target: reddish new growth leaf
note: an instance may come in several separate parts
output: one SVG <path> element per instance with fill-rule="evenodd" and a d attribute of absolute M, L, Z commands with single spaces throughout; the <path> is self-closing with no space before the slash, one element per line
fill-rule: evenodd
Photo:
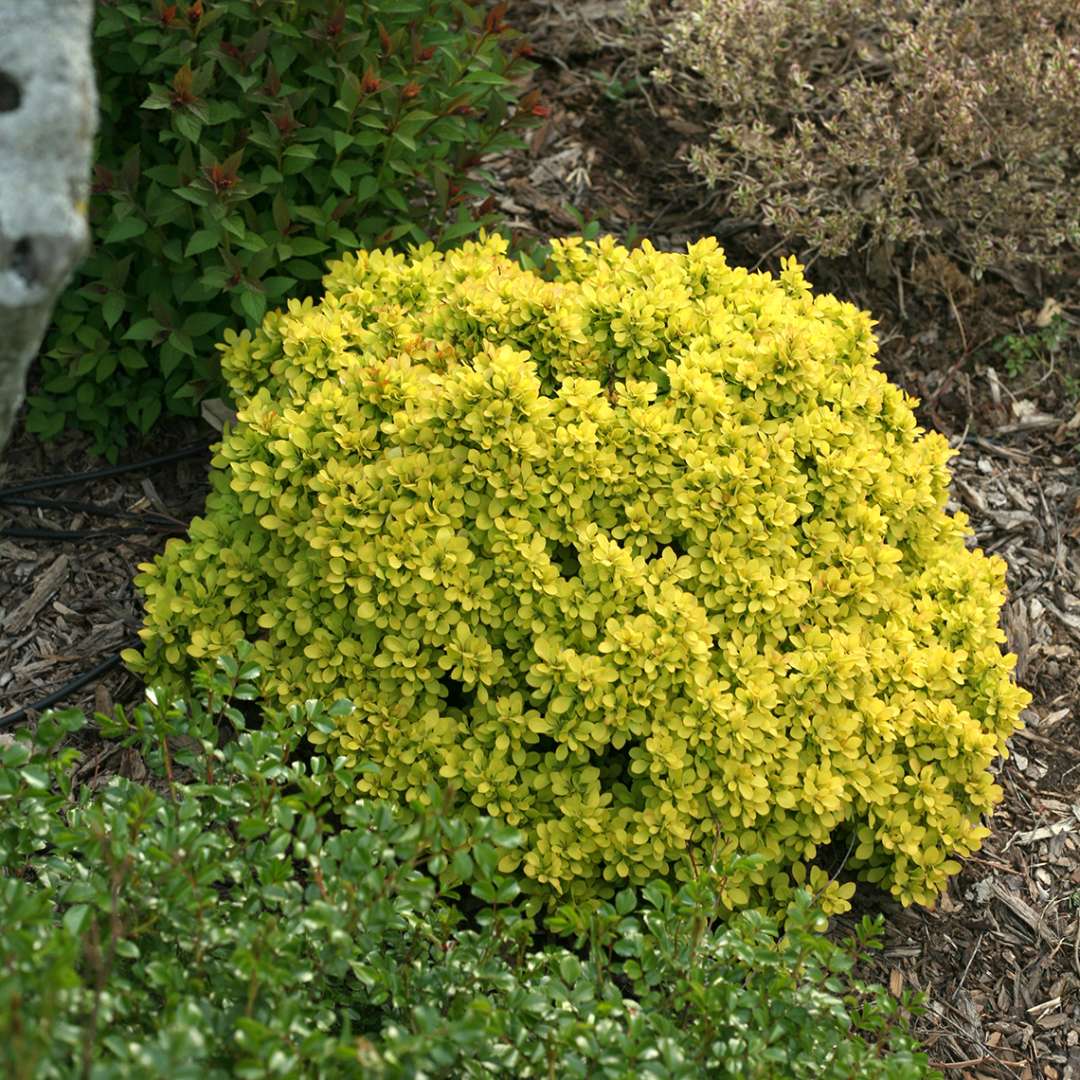
<path fill-rule="evenodd" d="M 94 166 L 93 173 L 92 193 L 97 194 L 102 194 L 111 190 L 115 182 L 115 178 L 113 172 L 102 165 L 99 164 Z"/>
<path fill-rule="evenodd" d="M 402 97 L 408 100 L 416 97 L 420 92 L 421 88 L 419 84 L 414 81 L 411 81 L 402 88 Z"/>
<path fill-rule="evenodd" d="M 543 118 L 549 116 L 551 111 L 549 107 L 541 103 L 539 91 L 533 90 L 523 96 L 518 103 L 518 113 L 521 115 L 530 115 Z"/>
<path fill-rule="evenodd" d="M 291 110 L 287 110 L 270 116 L 271 121 L 282 136 L 287 137 L 293 134 L 300 126 L 291 112 Z"/>
<path fill-rule="evenodd" d="M 266 80 L 261 88 L 261 93 L 272 98 L 276 98 L 281 90 L 282 83 L 274 65 L 270 64 L 268 68 Z"/>
<path fill-rule="evenodd" d="M 509 5 L 505 2 L 500 2 L 493 7 L 488 13 L 485 22 L 485 32 L 488 34 L 498 34 L 507 29 L 506 24 L 502 21 Z"/>
<path fill-rule="evenodd" d="M 340 35 L 345 28 L 346 14 L 344 5 L 339 5 L 327 22 L 326 27 L 326 34 L 328 38 L 334 38 Z"/>
<path fill-rule="evenodd" d="M 161 9 L 158 19 L 163 27 L 171 27 L 176 20 L 177 8 L 177 4 L 170 4 Z"/>
<path fill-rule="evenodd" d="M 172 83 L 172 93 L 170 97 L 170 103 L 173 108 L 185 107 L 196 102 L 197 98 L 193 91 L 193 74 L 189 65 L 185 64 L 175 73 Z"/>
<path fill-rule="evenodd" d="M 330 215 L 332 221 L 340 221 L 355 205 L 357 200 L 354 195 L 341 200 Z"/>
<path fill-rule="evenodd" d="M 361 83 L 361 91 L 366 94 L 379 90 L 382 84 L 380 79 L 371 68 L 365 70 Z"/>
<path fill-rule="evenodd" d="M 216 163 L 202 170 L 207 180 L 216 194 L 220 194 L 231 189 L 236 185 L 238 178 L 236 172 L 223 165 Z"/>
<path fill-rule="evenodd" d="M 187 17 L 189 24 L 194 25 L 198 23 L 203 17 L 204 11 L 202 0 L 195 0 L 188 9 L 187 13 Z"/>

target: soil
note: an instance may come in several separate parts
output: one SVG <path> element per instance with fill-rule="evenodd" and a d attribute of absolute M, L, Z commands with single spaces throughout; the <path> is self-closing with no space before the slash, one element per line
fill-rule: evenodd
<path fill-rule="evenodd" d="M 1001 617 L 1020 680 L 1034 698 L 997 774 L 1004 798 L 989 824 L 992 833 L 933 907 L 901 908 L 887 897 L 860 894 L 856 911 L 833 920 L 831 932 L 843 938 L 862 914 L 885 916 L 885 947 L 862 964 L 862 977 L 925 994 L 926 1011 L 913 1026 L 933 1062 L 951 1077 L 1080 1080 L 1080 457 L 1080 269 L 1056 279 L 988 274 L 980 283 L 933 254 L 914 253 L 877 285 L 859 260 L 807 262 L 814 287 L 851 300 L 878 317 L 881 365 L 892 379 L 919 399 L 918 420 L 948 437 L 956 450 L 952 509 L 968 514 L 978 546 L 1007 560 L 1009 599 Z M 135 639 L 142 615 L 132 576 L 203 507 L 214 430 L 200 421 L 176 423 L 122 455 L 132 468 L 120 474 L 81 476 L 104 466 L 77 432 L 45 446 L 21 429 L 0 456 L 0 729 L 34 714 L 59 690 L 61 705 L 106 712 L 141 701 L 143 687 L 117 663 L 117 652 Z M 632 243 L 646 236 L 659 248 L 677 249 L 702 236 L 717 235 L 733 263 L 775 270 L 784 248 L 756 224 L 727 216 L 721 194 L 705 190 L 686 166 L 686 151 L 709 133 L 709 111 L 650 82 L 652 28 L 627 22 L 624 0 L 525 0 L 512 5 L 508 17 L 531 41 L 538 67 L 533 78 L 550 113 L 525 150 L 488 163 L 498 207 L 522 245 L 579 231 L 590 222 Z M 81 773 L 144 772 L 142 764 L 87 735 Z"/>

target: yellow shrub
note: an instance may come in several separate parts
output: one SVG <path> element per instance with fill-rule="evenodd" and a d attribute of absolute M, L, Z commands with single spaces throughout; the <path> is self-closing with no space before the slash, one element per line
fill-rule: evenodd
<path fill-rule="evenodd" d="M 728 887 L 729 906 L 786 895 L 796 881 L 827 882 L 813 858 L 833 838 L 851 844 L 850 866 L 905 901 L 928 901 L 988 832 L 979 822 L 1001 796 L 988 771 L 1029 697 L 1012 683 L 996 620 L 1003 596 L 1004 563 L 965 548 L 966 519 L 945 513 L 948 444 L 917 427 L 909 400 L 875 368 L 871 318 L 829 296 L 813 296 L 793 259 L 777 278 L 730 267 L 712 240 L 675 254 L 570 239 L 554 244 L 551 281 L 517 267 L 491 237 L 450 254 L 366 252 L 331 265 L 323 303 L 295 303 L 223 345 L 223 367 L 238 397 L 239 423 L 221 442 L 207 514 L 138 577 L 148 605 L 144 653 L 127 656 L 134 669 L 159 680 L 246 637 L 257 641 L 269 699 L 350 698 L 356 706 L 331 735 L 312 733 L 328 752 L 381 765 L 341 795 L 423 799 L 432 780 L 525 833 L 517 859 L 539 894 L 598 895 L 663 874 L 685 877 L 717 851 L 761 852 L 765 865 Z M 840 909 L 854 886 L 832 883 L 825 902 Z"/>

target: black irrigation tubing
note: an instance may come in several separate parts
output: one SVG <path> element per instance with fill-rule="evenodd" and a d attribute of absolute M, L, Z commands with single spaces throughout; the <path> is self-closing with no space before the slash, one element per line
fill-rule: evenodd
<path fill-rule="evenodd" d="M 50 477 L 0 489 L 0 502 L 24 493 L 96 480 L 149 468 L 201 455 L 205 452 L 210 444 L 221 437 L 216 432 L 199 442 L 168 453 L 128 464 L 112 466 L 81 473 Z"/>
<path fill-rule="evenodd" d="M 57 499 L 33 499 L 11 496 L 3 500 L 7 506 L 32 509 L 59 510 L 84 513 L 95 516 L 127 519 L 150 524 L 167 525 L 182 525 L 179 520 L 163 514 L 148 511 L 143 513 L 115 508 L 109 508 L 90 503 L 73 500 Z"/>
<path fill-rule="evenodd" d="M 94 530 L 67 530 L 18 527 L 0 528 L 0 537 L 16 540 L 36 540 L 48 542 L 65 542 L 124 537 L 134 535 L 159 535 L 168 534 L 181 535 L 187 531 L 185 526 L 170 523 L 168 526 L 125 526 Z"/>
<path fill-rule="evenodd" d="M 41 712 L 74 693 L 111 669 L 121 662 L 121 656 L 118 652 L 108 657 L 92 669 L 83 673 L 66 683 L 45 698 L 0 717 L 0 731 L 9 728 L 27 718 L 29 711 Z M 138 639 L 131 639 L 126 643 L 125 647 L 138 645 Z"/>

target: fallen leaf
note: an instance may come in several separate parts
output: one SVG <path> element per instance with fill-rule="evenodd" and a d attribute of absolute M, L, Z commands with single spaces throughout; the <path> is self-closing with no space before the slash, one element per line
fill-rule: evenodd
<path fill-rule="evenodd" d="M 1048 327 L 1054 318 L 1062 315 L 1062 308 L 1059 302 L 1053 298 L 1047 298 L 1044 302 L 1041 309 L 1035 318 L 1035 325 L 1040 328 Z"/>

